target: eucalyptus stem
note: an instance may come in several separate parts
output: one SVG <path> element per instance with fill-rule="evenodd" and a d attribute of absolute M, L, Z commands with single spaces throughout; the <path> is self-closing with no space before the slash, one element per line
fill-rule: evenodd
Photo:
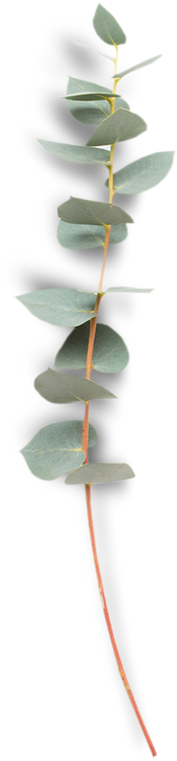
<path fill-rule="evenodd" d="M 135 700 L 126 676 L 119 653 L 116 643 L 109 615 L 99 565 L 94 532 L 91 502 L 91 484 L 86 484 L 85 487 L 88 519 L 93 555 L 97 577 L 100 595 L 106 622 L 112 645 L 121 677 L 133 708 L 153 756 L 157 755 L 156 751 L 143 721 Z M 90 320 L 90 328 L 87 352 L 86 369 L 86 378 L 90 380 L 92 368 L 92 361 L 96 328 L 97 316 L 102 295 L 101 293 L 105 266 L 110 236 L 111 226 L 110 224 L 106 229 L 104 248 L 104 253 L 101 272 L 98 292 L 95 309 L 96 316 Z M 82 447 L 85 454 L 85 464 L 88 463 L 88 441 L 89 419 L 89 402 L 85 402 L 85 415 L 83 425 Z M 115 142 L 111 147 L 110 153 L 109 174 L 109 203 L 112 203 L 114 194 L 113 185 L 113 161 Z M 116 73 L 118 52 L 118 46 L 116 46 L 116 57 L 114 63 L 114 73 Z M 111 113 L 114 113 L 115 103 L 115 99 L 111 98 Z M 115 78 L 114 82 L 113 93 L 117 92 L 116 91 L 117 80 Z"/>
<path fill-rule="evenodd" d="M 107 606 L 103 585 L 98 561 L 95 538 L 93 524 L 91 504 L 91 485 L 85 485 L 86 493 L 87 511 L 93 554 L 97 576 L 100 595 L 104 613 L 112 645 L 116 659 L 119 671 L 131 703 L 133 707 L 143 732 L 153 756 L 157 755 L 156 751 L 143 721 L 132 692 L 125 673 L 115 640 Z"/>
<path fill-rule="evenodd" d="M 98 283 L 96 303 L 95 304 L 94 311 L 97 317 L 93 317 L 90 321 L 90 328 L 86 364 L 86 378 L 91 379 L 91 374 L 93 369 L 92 360 L 95 335 L 98 314 L 103 296 L 102 292 L 104 280 L 106 265 L 109 242 L 111 229 L 111 225 L 104 225 L 106 231 L 103 256 L 99 279 Z M 85 456 L 84 464 L 88 463 L 88 432 L 90 408 L 90 401 L 84 402 L 85 406 L 85 410 L 83 422 L 82 439 L 82 446 Z M 116 142 L 111 145 L 110 158 L 110 165 L 107 167 L 109 176 L 109 203 L 112 203 L 114 195 L 113 186 L 113 171 L 114 153 Z M 114 69 L 113 73 L 116 74 L 119 57 L 119 47 L 118 44 L 115 48 L 115 55 L 113 69 Z M 110 112 L 113 113 L 115 105 L 115 98 L 108 98 L 110 105 Z M 113 82 L 112 92 L 116 93 L 117 87 L 117 82 L 116 78 Z"/>

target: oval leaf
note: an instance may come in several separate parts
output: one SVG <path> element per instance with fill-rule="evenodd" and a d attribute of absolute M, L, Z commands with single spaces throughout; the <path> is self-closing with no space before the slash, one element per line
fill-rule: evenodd
<path fill-rule="evenodd" d="M 142 118 L 128 110 L 120 107 L 118 110 L 102 121 L 102 122 L 97 128 L 87 143 L 87 145 L 93 146 L 110 144 L 111 145 L 118 141 L 122 141 L 136 137 L 147 129 L 147 125 Z"/>
<path fill-rule="evenodd" d="M 108 398 L 116 398 L 115 395 L 92 381 L 85 378 L 77 377 L 56 372 L 49 368 L 48 370 L 40 375 L 35 379 L 34 386 L 41 396 L 53 403 L 67 403 L 79 401 L 83 401 L 85 402 L 90 400 Z"/>
<path fill-rule="evenodd" d="M 90 225 L 87 226 L 83 225 L 78 225 L 66 223 L 61 220 L 58 226 L 57 235 L 58 240 L 62 246 L 71 249 L 89 249 L 104 246 L 106 232 L 104 226 Z M 115 244 L 124 240 L 127 236 L 127 228 L 125 224 L 111 226 L 110 238 L 109 243 Z"/>
<path fill-rule="evenodd" d="M 80 102 L 78 103 L 70 99 L 66 101 L 71 114 L 78 120 L 83 123 L 98 124 L 102 122 L 104 118 L 110 115 L 110 105 L 108 101 L 104 100 L 97 102 L 92 101 L 90 102 Z M 78 93 L 86 91 L 93 92 L 108 92 L 110 97 L 112 91 L 94 83 L 70 77 L 69 78 L 67 89 L 67 94 L 78 92 Z M 120 97 L 115 100 L 115 110 L 119 107 L 129 109 L 128 104 Z"/>
<path fill-rule="evenodd" d="M 98 4 L 94 17 L 93 21 L 93 25 L 96 32 L 99 37 L 105 42 L 110 45 L 118 45 L 122 44 L 126 42 L 126 37 L 123 31 L 112 14 L 111 14 L 100 4 Z"/>
<path fill-rule="evenodd" d="M 68 471 L 72 468 L 78 467 L 85 461 L 85 454 L 82 449 L 82 421 L 68 421 L 49 425 L 41 429 L 21 451 L 32 473 L 39 478 L 46 480 L 52 480 L 60 476 Z M 89 439 L 88 446 L 96 445 L 97 437 L 94 429 L 90 424 L 89 429 Z"/>
<path fill-rule="evenodd" d="M 115 373 L 119 372 L 125 368 L 129 360 L 129 356 L 127 348 L 121 337 L 112 329 L 108 326 L 97 322 L 95 337 L 92 362 L 92 368 L 98 372 L 109 373 Z M 86 324 L 80 328 L 73 330 L 68 337 L 59 351 L 55 359 L 55 367 L 62 369 L 66 368 L 77 369 L 84 368 L 86 364 L 87 351 L 89 334 L 89 325 Z"/>
<path fill-rule="evenodd" d="M 72 162 L 87 164 L 102 163 L 108 163 L 110 159 L 110 152 L 106 150 L 102 149 L 93 148 L 85 146 L 84 147 L 59 143 L 52 142 L 38 139 L 38 142 L 48 151 L 58 157 Z"/>
<path fill-rule="evenodd" d="M 70 197 L 70 199 L 58 207 L 58 216 L 62 218 L 66 222 L 76 224 L 93 224 L 94 222 L 99 225 L 115 225 L 127 222 L 133 222 L 132 218 L 124 211 L 120 208 L 109 203 L 105 203 L 86 200 L 73 197 Z"/>
<path fill-rule="evenodd" d="M 113 75 L 112 79 L 113 78 L 117 79 L 119 80 L 129 73 L 143 67 L 148 65 L 154 62 L 161 57 L 161 54 L 146 60 L 118 74 Z"/>
<path fill-rule="evenodd" d="M 79 325 L 90 320 L 94 315 L 94 309 L 96 298 L 96 294 L 91 292 L 86 292 L 68 288 L 59 288 L 57 289 L 48 289 L 37 291 L 19 296 L 17 297 L 29 310 L 32 314 L 45 321 L 58 326 L 68 326 Z"/>
<path fill-rule="evenodd" d="M 168 173 L 172 165 L 174 152 L 159 152 L 144 157 L 138 160 L 133 162 L 114 174 L 113 177 L 113 185 L 115 193 L 124 194 L 135 194 L 149 189 L 159 183 Z M 106 181 L 106 186 L 108 186 L 108 182 Z"/>
<path fill-rule="evenodd" d="M 70 484 L 91 484 L 123 480 L 131 478 L 135 476 L 135 475 L 131 467 L 124 463 L 107 463 L 95 463 L 83 465 L 68 475 L 66 479 L 65 478 L 65 483 Z"/>
<path fill-rule="evenodd" d="M 112 61 L 114 61 L 114 59 L 112 57 L 107 55 L 108 54 L 102 53 L 102 52 L 90 47 L 83 44 L 72 41 L 74 45 L 78 46 L 77 47 L 86 49 L 91 50 L 91 51 L 103 56 L 104 57 Z"/>
<path fill-rule="evenodd" d="M 64 222 L 60 220 L 57 230 L 57 237 L 60 244 L 64 247 L 71 249 L 87 249 L 94 248 L 102 246 L 104 249 L 104 243 L 106 232 L 105 228 L 103 226 L 93 225 L 77 225 Z M 114 226 L 115 229 L 119 231 L 123 227 L 127 227 L 124 225 L 120 225 L 118 226 Z M 112 232 L 112 226 L 111 229 Z"/>

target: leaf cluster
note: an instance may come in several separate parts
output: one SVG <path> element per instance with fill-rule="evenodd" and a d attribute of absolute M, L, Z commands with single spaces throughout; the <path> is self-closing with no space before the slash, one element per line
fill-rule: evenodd
<path fill-rule="evenodd" d="M 115 71 L 113 79 L 113 91 L 98 84 L 69 76 L 65 98 L 67 107 L 73 118 L 84 124 L 93 124 L 95 128 L 86 145 L 71 145 L 39 139 L 41 146 L 59 159 L 84 164 L 104 164 L 109 174 L 104 184 L 110 188 L 111 175 L 113 194 L 133 194 L 145 191 L 159 183 L 166 175 L 172 164 L 173 152 L 160 152 L 145 156 L 112 173 L 112 150 L 120 142 L 135 138 L 147 129 L 144 119 L 131 111 L 127 102 L 115 92 L 115 87 L 124 76 L 156 61 L 161 56 L 156 56 L 119 73 Z M 65 371 L 86 368 L 90 326 L 97 314 L 97 297 L 101 300 L 107 292 L 144 292 L 151 290 L 125 287 L 113 287 L 103 292 L 61 288 L 46 289 L 22 295 L 17 298 L 38 318 L 54 325 L 71 327 L 72 331 L 55 357 L 55 370 L 49 368 L 37 377 L 34 384 L 39 394 L 51 403 L 60 404 L 101 399 L 115 397 L 110 391 L 86 378 L 69 375 Z M 75 420 L 56 423 L 41 429 L 25 447 L 21 450 L 32 473 L 39 478 L 50 480 L 68 472 L 66 484 L 83 483 L 87 484 L 131 478 L 135 474 L 127 464 L 85 463 L 86 453 L 83 448 L 82 422 Z M 64 248 L 77 249 L 90 249 L 105 246 L 106 233 L 110 227 L 110 243 L 116 245 L 127 238 L 127 225 L 133 222 L 131 216 L 112 202 L 104 203 L 87 199 L 71 197 L 58 207 L 59 223 L 57 233 L 58 241 Z M 129 357 L 128 350 L 122 338 L 108 325 L 97 322 L 91 367 L 98 373 L 119 373 L 126 367 Z M 126 42 L 125 34 L 116 20 L 103 6 L 98 4 L 93 21 L 94 29 L 101 40 L 116 49 Z M 97 439 L 95 429 L 90 424 L 88 446 L 94 446 Z"/>

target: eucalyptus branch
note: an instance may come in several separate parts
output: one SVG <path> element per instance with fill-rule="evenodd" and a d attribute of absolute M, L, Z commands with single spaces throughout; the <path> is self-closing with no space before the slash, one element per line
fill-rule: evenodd
<path fill-rule="evenodd" d="M 141 716 L 128 682 L 117 647 L 110 620 L 98 561 L 91 508 L 91 486 L 97 483 L 125 480 L 134 477 L 133 469 L 125 463 L 89 463 L 89 447 L 95 445 L 97 440 L 96 430 L 89 423 L 89 404 L 92 399 L 116 398 L 110 391 L 91 380 L 91 372 L 117 373 L 123 370 L 129 359 L 128 350 L 121 336 L 109 326 L 97 322 L 98 311 L 102 300 L 107 292 L 148 292 L 152 289 L 115 286 L 103 291 L 103 280 L 109 243 L 117 244 L 127 238 L 127 225 L 134 221 L 123 209 L 113 204 L 114 194 L 133 194 L 147 190 L 160 182 L 168 172 L 173 162 L 173 152 L 159 152 L 143 157 L 113 173 L 114 152 L 117 144 L 136 137 L 147 129 L 147 125 L 140 116 L 132 112 L 126 101 L 116 93 L 117 84 L 126 75 L 156 61 L 161 56 L 156 56 L 119 73 L 117 71 L 118 47 L 126 42 L 125 35 L 115 18 L 99 3 L 92 23 L 97 34 L 107 44 L 115 47 L 114 70 L 112 90 L 94 83 L 70 77 L 65 98 L 67 106 L 73 117 L 84 124 L 95 124 L 96 128 L 84 147 L 40 140 L 42 146 L 59 158 L 83 164 L 104 164 L 109 173 L 105 184 L 109 191 L 109 202 L 105 203 L 81 198 L 71 197 L 58 207 L 59 224 L 57 234 L 60 245 L 76 250 L 103 247 L 104 251 L 98 291 L 86 291 L 67 287 L 41 290 L 17 297 L 35 316 L 54 325 L 71 327 L 72 331 L 55 357 L 55 370 L 50 368 L 35 379 L 35 389 L 47 400 L 56 404 L 83 401 L 85 406 L 84 421 L 74 420 L 51 424 L 41 429 L 21 451 L 32 473 L 42 479 L 51 480 L 67 473 L 65 484 L 85 484 L 88 519 L 94 560 L 104 614 L 120 674 L 137 717 L 153 756 L 156 752 Z M 72 370 L 86 368 L 86 377 L 72 375 L 65 372 L 68 368 Z"/>

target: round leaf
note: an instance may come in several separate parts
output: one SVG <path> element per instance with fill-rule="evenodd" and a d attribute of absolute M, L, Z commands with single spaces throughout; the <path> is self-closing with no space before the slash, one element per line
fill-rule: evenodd
<path fill-rule="evenodd" d="M 75 325 L 79 325 L 90 320 L 94 315 L 94 309 L 96 298 L 96 294 L 91 292 L 81 291 L 68 288 L 59 288 L 57 289 L 48 289 L 37 291 L 19 296 L 17 297 L 29 310 L 32 314 L 45 321 L 58 326 L 65 326 L 69 327 Z"/>
<path fill-rule="evenodd" d="M 108 326 L 97 322 L 95 337 L 92 362 L 93 369 L 99 372 L 108 373 L 115 373 L 119 372 L 125 368 L 129 360 L 129 356 L 127 348 L 121 337 L 112 329 Z M 89 327 L 86 323 L 85 325 L 72 331 L 59 351 L 55 359 L 55 367 L 62 369 L 66 368 L 79 369 L 86 366 L 86 361 L 89 333 Z"/>
<path fill-rule="evenodd" d="M 91 484 L 124 480 L 134 477 L 135 475 L 131 467 L 126 464 L 122 463 L 118 464 L 114 463 L 112 464 L 108 463 L 96 463 L 90 464 L 83 465 L 69 474 L 65 480 L 65 483 L 70 484 Z"/>
<path fill-rule="evenodd" d="M 122 141 L 136 137 L 147 129 L 147 125 L 142 118 L 128 110 L 120 108 L 101 122 L 87 143 L 88 146 L 106 145 L 107 144 L 111 145 L 118 141 Z"/>
<path fill-rule="evenodd" d="M 66 223 L 61 220 L 58 226 L 57 233 L 58 240 L 62 246 L 71 249 L 87 249 L 96 248 L 101 246 L 104 247 L 104 244 L 106 232 L 104 227 L 96 225 L 78 225 Z M 111 226 L 110 238 L 109 243 L 114 244 L 121 242 L 127 237 L 127 228 L 125 224 Z"/>
<path fill-rule="evenodd" d="M 71 469 L 79 467 L 85 461 L 85 454 L 82 449 L 82 421 L 68 421 L 49 425 L 41 429 L 21 451 L 32 473 L 39 478 L 46 480 L 53 480 Z M 89 440 L 88 445 L 91 446 L 95 445 L 97 438 L 94 428 L 90 425 L 89 428 Z"/>
<path fill-rule="evenodd" d="M 110 159 L 110 152 L 106 150 L 102 149 L 93 148 L 85 146 L 78 146 L 59 143 L 42 140 L 37 140 L 45 149 L 59 158 L 65 159 L 65 160 L 73 162 L 87 164 L 104 163 L 108 163 Z"/>
<path fill-rule="evenodd" d="M 100 4 L 98 4 L 94 17 L 93 21 L 93 25 L 98 36 L 105 42 L 110 45 L 118 45 L 122 44 L 126 42 L 126 37 L 123 31 L 112 14 L 111 14 Z"/>
<path fill-rule="evenodd" d="M 58 207 L 58 216 L 62 218 L 65 222 L 73 224 L 93 224 L 94 222 L 99 225 L 115 225 L 127 222 L 133 222 L 132 218 L 124 211 L 120 208 L 109 203 L 98 202 L 72 197 L 70 199 Z"/>
<path fill-rule="evenodd" d="M 115 395 L 92 381 L 85 378 L 59 373 L 48 367 L 48 370 L 40 375 L 35 379 L 34 386 L 41 396 L 53 403 L 67 403 L 81 401 L 86 401 L 105 398 L 116 398 Z"/>
<path fill-rule="evenodd" d="M 138 160 L 133 162 L 114 174 L 113 177 L 113 185 L 115 193 L 124 194 L 133 194 L 145 191 L 159 183 L 168 173 L 172 165 L 174 152 L 159 152 L 144 157 Z M 106 181 L 106 186 L 108 186 L 108 182 Z"/>

